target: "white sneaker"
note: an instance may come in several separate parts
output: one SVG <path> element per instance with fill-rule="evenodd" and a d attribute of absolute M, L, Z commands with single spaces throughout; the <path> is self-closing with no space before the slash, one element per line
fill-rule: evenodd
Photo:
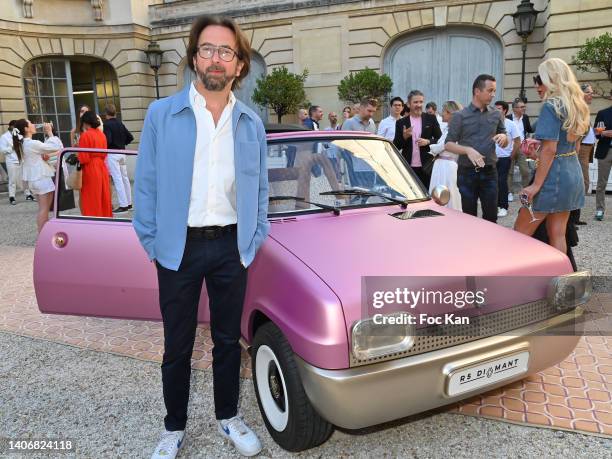
<path fill-rule="evenodd" d="M 509 192 L 508 195 L 508 200 L 509 202 L 513 202 L 513 193 Z"/>
<path fill-rule="evenodd" d="M 504 217 L 508 215 L 508 211 L 506 209 L 502 208 L 498 208 L 498 211 L 497 216 L 500 217 Z"/>
<path fill-rule="evenodd" d="M 218 421 L 218 430 L 224 437 L 229 439 L 240 453 L 245 456 L 253 456 L 261 452 L 262 446 L 257 436 L 244 422 L 240 416 L 236 416 L 232 418 Z"/>
<path fill-rule="evenodd" d="M 159 442 L 151 458 L 152 459 L 175 459 L 184 442 L 184 431 L 169 431 L 165 430 L 162 434 Z"/>

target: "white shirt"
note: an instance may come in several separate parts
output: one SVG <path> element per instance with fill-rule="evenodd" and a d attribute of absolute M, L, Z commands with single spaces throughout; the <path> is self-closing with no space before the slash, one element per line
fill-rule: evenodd
<path fill-rule="evenodd" d="M 393 141 L 395 134 L 395 128 L 397 119 L 392 116 L 389 116 L 380 121 L 377 133 L 377 135 L 384 137 L 389 140 Z"/>
<path fill-rule="evenodd" d="M 234 94 L 230 92 L 229 100 L 222 113 L 216 127 L 211 113 L 206 107 L 206 100 L 196 89 L 192 82 L 189 95 L 191 105 L 195 115 L 197 131 L 191 194 L 188 217 L 188 226 L 192 227 L 213 226 L 224 226 L 237 223 L 235 174 L 234 159 L 234 142 L 232 130 L 232 113 L 236 100 Z"/>
<path fill-rule="evenodd" d="M 0 136 L 0 152 L 5 154 L 5 160 L 7 164 L 15 164 L 15 165 L 19 164 L 18 156 L 17 155 L 13 148 L 13 138 L 11 133 L 12 132 L 8 131 Z"/>
<path fill-rule="evenodd" d="M 583 139 L 581 143 L 583 144 L 592 145 L 596 142 L 596 139 L 594 131 L 592 127 L 591 128 L 590 126 L 589 131 L 585 137 Z"/>
<path fill-rule="evenodd" d="M 514 124 L 518 130 L 520 137 L 522 142 L 525 138 L 525 131 L 523 121 L 523 117 L 517 118 L 513 111 L 511 116 Z"/>
<path fill-rule="evenodd" d="M 506 130 L 507 135 L 510 140 L 508 144 L 505 148 L 500 147 L 499 145 L 495 144 L 496 154 L 498 158 L 510 157 L 513 149 L 514 143 L 514 139 L 522 137 L 520 135 L 519 129 L 516 124 L 516 123 L 504 117 L 504 122 Z"/>
<path fill-rule="evenodd" d="M 46 139 L 44 143 L 30 138 L 23 138 L 23 160 L 22 179 L 28 181 L 34 181 L 39 180 L 45 177 L 52 177 L 55 173 L 54 169 L 46 162 L 42 159 L 42 155 L 48 153 L 56 152 L 62 149 L 63 145 L 61 141 L 58 137 L 53 136 Z"/>
<path fill-rule="evenodd" d="M 434 156 L 438 156 L 442 158 L 452 159 L 453 161 L 457 162 L 458 158 L 458 155 L 450 152 L 445 149 L 446 138 L 448 133 L 448 123 L 442 123 L 445 125 L 441 129 L 442 134 L 440 138 L 437 143 L 430 145 L 430 153 Z"/>

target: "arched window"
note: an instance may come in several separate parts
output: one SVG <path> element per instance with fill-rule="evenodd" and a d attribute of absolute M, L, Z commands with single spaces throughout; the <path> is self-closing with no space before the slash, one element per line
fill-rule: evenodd
<path fill-rule="evenodd" d="M 455 100 L 465 105 L 471 101 L 471 89 L 474 79 L 480 74 L 492 74 L 497 80 L 497 98 L 503 98 L 503 54 L 501 42 L 494 34 L 483 29 L 474 27 L 449 27 L 445 29 L 432 29 L 403 35 L 391 45 L 384 56 L 384 69 L 393 81 L 392 96 L 398 95 L 405 99 L 410 90 L 419 88 L 425 95 L 425 102 L 433 101 L 440 105 L 447 100 Z"/>
<path fill-rule="evenodd" d="M 79 58 L 77 59 L 39 59 L 26 65 L 23 72 L 27 118 L 33 123 L 52 122 L 65 146 L 70 146 L 69 132 L 76 124 L 77 109 L 83 104 L 87 105 L 97 113 L 103 115 L 108 103 L 115 104 L 119 118 L 120 112 L 119 87 L 115 71 L 111 65 L 104 61 L 91 58 Z"/>

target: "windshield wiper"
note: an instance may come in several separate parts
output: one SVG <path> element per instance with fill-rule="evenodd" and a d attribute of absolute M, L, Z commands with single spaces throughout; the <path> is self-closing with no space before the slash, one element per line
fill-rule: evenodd
<path fill-rule="evenodd" d="M 336 216 L 340 215 L 340 208 L 324 204 L 308 201 L 303 198 L 295 196 L 269 196 L 269 201 L 293 200 L 310 204 L 326 210 L 332 211 Z"/>
<path fill-rule="evenodd" d="M 380 192 L 358 188 L 348 188 L 343 190 L 329 191 L 318 193 L 321 195 L 345 195 L 362 196 L 367 197 L 376 196 L 381 197 L 390 201 L 400 204 L 404 209 L 407 208 L 407 201 L 391 197 L 384 194 Z"/>

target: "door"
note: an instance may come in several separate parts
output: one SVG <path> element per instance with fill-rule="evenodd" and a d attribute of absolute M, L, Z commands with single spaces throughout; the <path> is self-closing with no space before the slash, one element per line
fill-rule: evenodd
<path fill-rule="evenodd" d="M 425 31 L 407 34 L 391 45 L 384 57 L 384 70 L 391 78 L 393 82 L 392 95 L 405 98 L 411 90 L 418 89 L 425 93 L 425 102 L 434 101 L 440 107 L 446 100 L 455 100 L 466 106 L 471 100 L 471 86 L 477 75 L 485 73 L 493 75 L 497 80 L 497 98 L 503 98 L 503 55 L 501 43 L 497 37 L 484 29 L 464 27 L 449 27 L 444 29 L 430 29 Z"/>

